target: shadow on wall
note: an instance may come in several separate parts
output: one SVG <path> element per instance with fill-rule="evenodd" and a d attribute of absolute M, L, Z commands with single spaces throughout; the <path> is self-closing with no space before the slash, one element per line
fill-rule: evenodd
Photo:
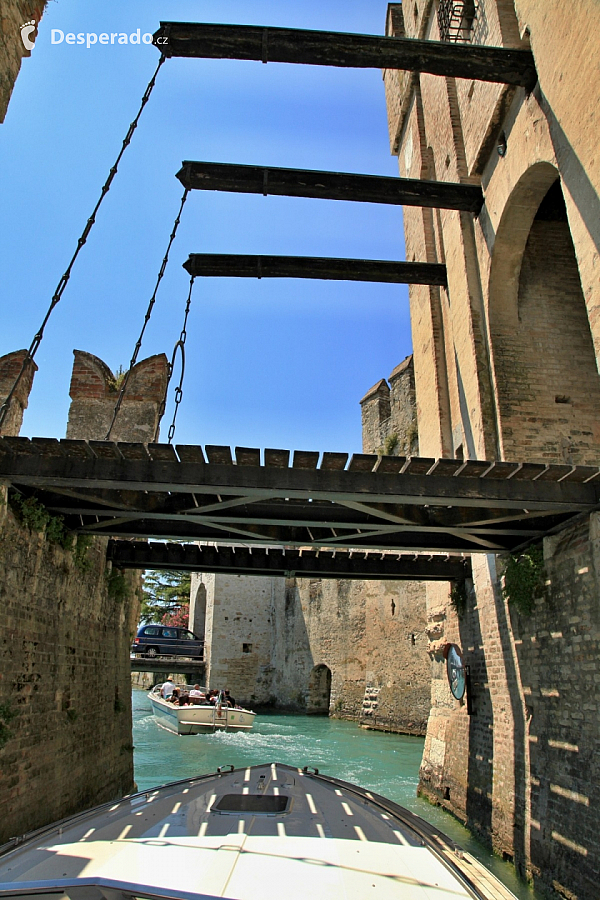
<path fill-rule="evenodd" d="M 493 737 L 494 721 L 493 710 L 488 683 L 488 672 L 484 650 L 480 618 L 470 602 L 469 614 L 459 617 L 459 633 L 462 648 L 470 647 L 477 648 L 475 653 L 469 653 L 471 704 L 473 713 L 468 718 L 468 739 L 459 743 L 468 748 L 465 764 L 465 785 L 466 789 L 465 808 L 467 826 L 485 838 L 492 832 L 493 759 Z"/>

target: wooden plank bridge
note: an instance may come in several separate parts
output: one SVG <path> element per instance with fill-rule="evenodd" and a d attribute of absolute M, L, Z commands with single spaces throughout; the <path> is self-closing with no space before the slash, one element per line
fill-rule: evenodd
<path fill-rule="evenodd" d="M 0 482 L 27 495 L 34 494 L 53 513 L 64 517 L 66 526 L 76 532 L 125 538 L 147 538 L 333 550 L 464 553 L 500 553 L 521 548 L 578 516 L 596 509 L 600 501 L 600 468 L 592 466 L 546 465 L 529 463 L 394 457 L 339 453 L 235 448 L 235 459 L 229 447 L 123 443 L 6 437 L 0 438 Z"/>

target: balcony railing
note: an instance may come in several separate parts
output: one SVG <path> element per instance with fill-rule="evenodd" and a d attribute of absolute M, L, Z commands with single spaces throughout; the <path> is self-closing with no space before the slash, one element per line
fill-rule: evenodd
<path fill-rule="evenodd" d="M 471 43 L 474 23 L 477 17 L 477 0 L 440 0 L 438 8 L 438 21 L 440 32 L 440 37 L 442 41 L 458 43 Z"/>

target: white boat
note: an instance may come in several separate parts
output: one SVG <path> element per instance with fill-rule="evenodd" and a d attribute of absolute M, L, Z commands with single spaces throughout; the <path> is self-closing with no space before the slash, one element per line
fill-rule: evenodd
<path fill-rule="evenodd" d="M 401 900 L 514 900 L 514 896 L 483 865 L 430 825 L 394 803 L 351 784 L 319 775 L 318 771 L 275 764 L 235 770 L 228 766 L 216 773 L 179 782 L 124 798 L 12 841 L 0 848 L 0 899 L 11 897 L 34 898 L 51 895 L 53 900 L 132 900 L 139 897 L 154 900 L 207 900 L 212 897 L 250 900 Z"/>
<path fill-rule="evenodd" d="M 160 696 L 160 684 L 148 693 L 154 715 L 158 723 L 167 729 L 179 735 L 188 735 L 206 733 L 213 733 L 217 731 L 236 732 L 251 731 L 256 714 L 252 711 L 237 707 L 235 708 L 227 707 L 224 703 L 178 706 Z"/>

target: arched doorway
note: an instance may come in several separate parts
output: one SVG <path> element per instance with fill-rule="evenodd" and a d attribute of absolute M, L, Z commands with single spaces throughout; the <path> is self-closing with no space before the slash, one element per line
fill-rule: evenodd
<path fill-rule="evenodd" d="M 332 674 L 330 669 L 326 665 L 322 664 L 314 667 L 310 673 L 308 686 L 307 715 L 328 715 L 329 713 L 331 690 Z"/>
<path fill-rule="evenodd" d="M 498 416 L 503 459 L 556 463 L 594 463 L 597 458 L 598 429 L 596 424 L 600 398 L 600 383 L 586 308 L 562 190 L 556 169 L 542 162 L 527 172 L 513 191 L 498 229 L 490 276 L 490 329 L 498 403 Z"/>
<path fill-rule="evenodd" d="M 202 638 L 205 636 L 206 616 L 207 596 L 206 585 L 199 579 L 202 577 L 193 572 L 191 581 L 190 602 L 189 627 L 198 637 Z"/>

